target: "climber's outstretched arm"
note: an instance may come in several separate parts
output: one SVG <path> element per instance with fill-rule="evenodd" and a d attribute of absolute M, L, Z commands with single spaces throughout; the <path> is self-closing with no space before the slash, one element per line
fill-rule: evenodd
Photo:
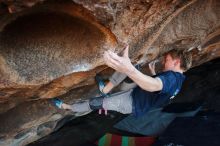
<path fill-rule="evenodd" d="M 123 56 L 119 56 L 115 53 L 111 51 L 110 50 L 105 52 L 104 57 L 106 64 L 111 67 L 117 71 L 125 74 L 135 82 L 138 86 L 147 91 L 153 92 L 154 91 L 159 91 L 161 90 L 163 86 L 162 81 L 158 78 L 154 78 L 146 75 L 137 70 L 131 63 L 130 59 L 128 55 L 128 46 L 127 46 L 124 52 Z"/>

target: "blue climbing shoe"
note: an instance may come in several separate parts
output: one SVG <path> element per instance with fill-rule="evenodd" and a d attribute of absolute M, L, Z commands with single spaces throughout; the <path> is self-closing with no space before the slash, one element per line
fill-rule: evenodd
<path fill-rule="evenodd" d="M 56 107 L 60 108 L 61 110 L 63 102 L 64 101 L 62 101 L 59 99 L 52 99 L 52 101 Z"/>
<path fill-rule="evenodd" d="M 96 75 L 95 78 L 96 81 L 98 86 L 99 90 L 101 96 L 106 96 L 105 92 L 104 94 L 103 92 L 104 86 L 105 88 L 105 83 L 104 82 L 99 75 Z"/>

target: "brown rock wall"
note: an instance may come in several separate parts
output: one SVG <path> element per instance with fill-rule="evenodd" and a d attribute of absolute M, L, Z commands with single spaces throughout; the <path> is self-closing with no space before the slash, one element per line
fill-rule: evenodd
<path fill-rule="evenodd" d="M 147 63 L 161 56 L 167 51 L 174 48 L 182 49 L 193 52 L 193 65 L 196 66 L 220 56 L 220 30 L 220 1 L 216 0 L 191 0 L 187 1 L 183 0 L 82 0 L 49 0 L 42 3 L 42 0 L 24 1 L 4 1 L 0 1 L 0 44 L 0 124 L 3 125 L 0 129 L 0 144 L 9 145 L 24 145 L 41 137 L 52 132 L 61 118 L 69 113 L 58 111 L 52 106 L 50 102 L 39 98 L 51 98 L 59 96 L 69 103 L 95 95 L 96 89 L 94 85 L 94 76 L 103 70 L 102 74 L 106 79 L 112 71 L 104 66 L 102 54 L 106 49 L 116 50 L 116 52 L 121 52 L 126 43 L 130 45 L 130 56 L 133 61 Z M 56 118 L 51 118 L 54 114 Z"/>
<path fill-rule="evenodd" d="M 35 6 L 31 9 L 25 10 L 22 12 L 14 14 L 8 18 L 8 22 L 4 22 L 4 24 L 8 24 L 2 29 L 0 36 L 0 54 L 1 66 L 0 70 L 1 78 L 0 86 L 2 94 L 2 98 L 1 102 L 6 102 L 8 97 L 13 97 L 13 98 L 22 96 L 25 100 L 29 98 L 51 98 L 65 93 L 81 82 L 92 76 L 97 69 L 87 73 L 94 68 L 103 64 L 102 57 L 103 52 L 108 48 L 114 48 L 116 45 L 116 40 L 110 31 L 98 23 L 94 17 L 86 10 L 82 7 L 70 1 L 60 1 L 53 3 L 49 2 Z"/>

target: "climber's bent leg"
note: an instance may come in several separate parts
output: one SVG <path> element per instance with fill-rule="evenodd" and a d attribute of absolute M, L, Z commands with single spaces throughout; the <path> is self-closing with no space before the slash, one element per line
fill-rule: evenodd
<path fill-rule="evenodd" d="M 92 110 L 101 109 L 116 111 L 125 114 L 130 114 L 132 111 L 132 100 L 131 93 L 133 90 L 132 88 L 131 90 L 119 92 L 114 94 L 110 95 L 110 97 L 102 97 L 94 98 L 90 99 L 89 103 L 90 107 Z"/>
<path fill-rule="evenodd" d="M 111 83 L 115 86 L 119 85 L 127 76 L 128 75 L 119 72 L 115 72 L 109 79 Z"/>

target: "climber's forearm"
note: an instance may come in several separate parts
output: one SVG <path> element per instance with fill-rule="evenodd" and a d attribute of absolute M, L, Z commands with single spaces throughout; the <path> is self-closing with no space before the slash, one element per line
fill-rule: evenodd
<path fill-rule="evenodd" d="M 151 92 L 158 91 L 162 90 L 163 86 L 162 81 L 158 78 L 154 78 L 150 76 L 144 74 L 139 71 L 134 67 L 132 67 L 130 72 L 127 72 L 128 77 L 132 79 L 136 84 L 144 90 Z"/>

